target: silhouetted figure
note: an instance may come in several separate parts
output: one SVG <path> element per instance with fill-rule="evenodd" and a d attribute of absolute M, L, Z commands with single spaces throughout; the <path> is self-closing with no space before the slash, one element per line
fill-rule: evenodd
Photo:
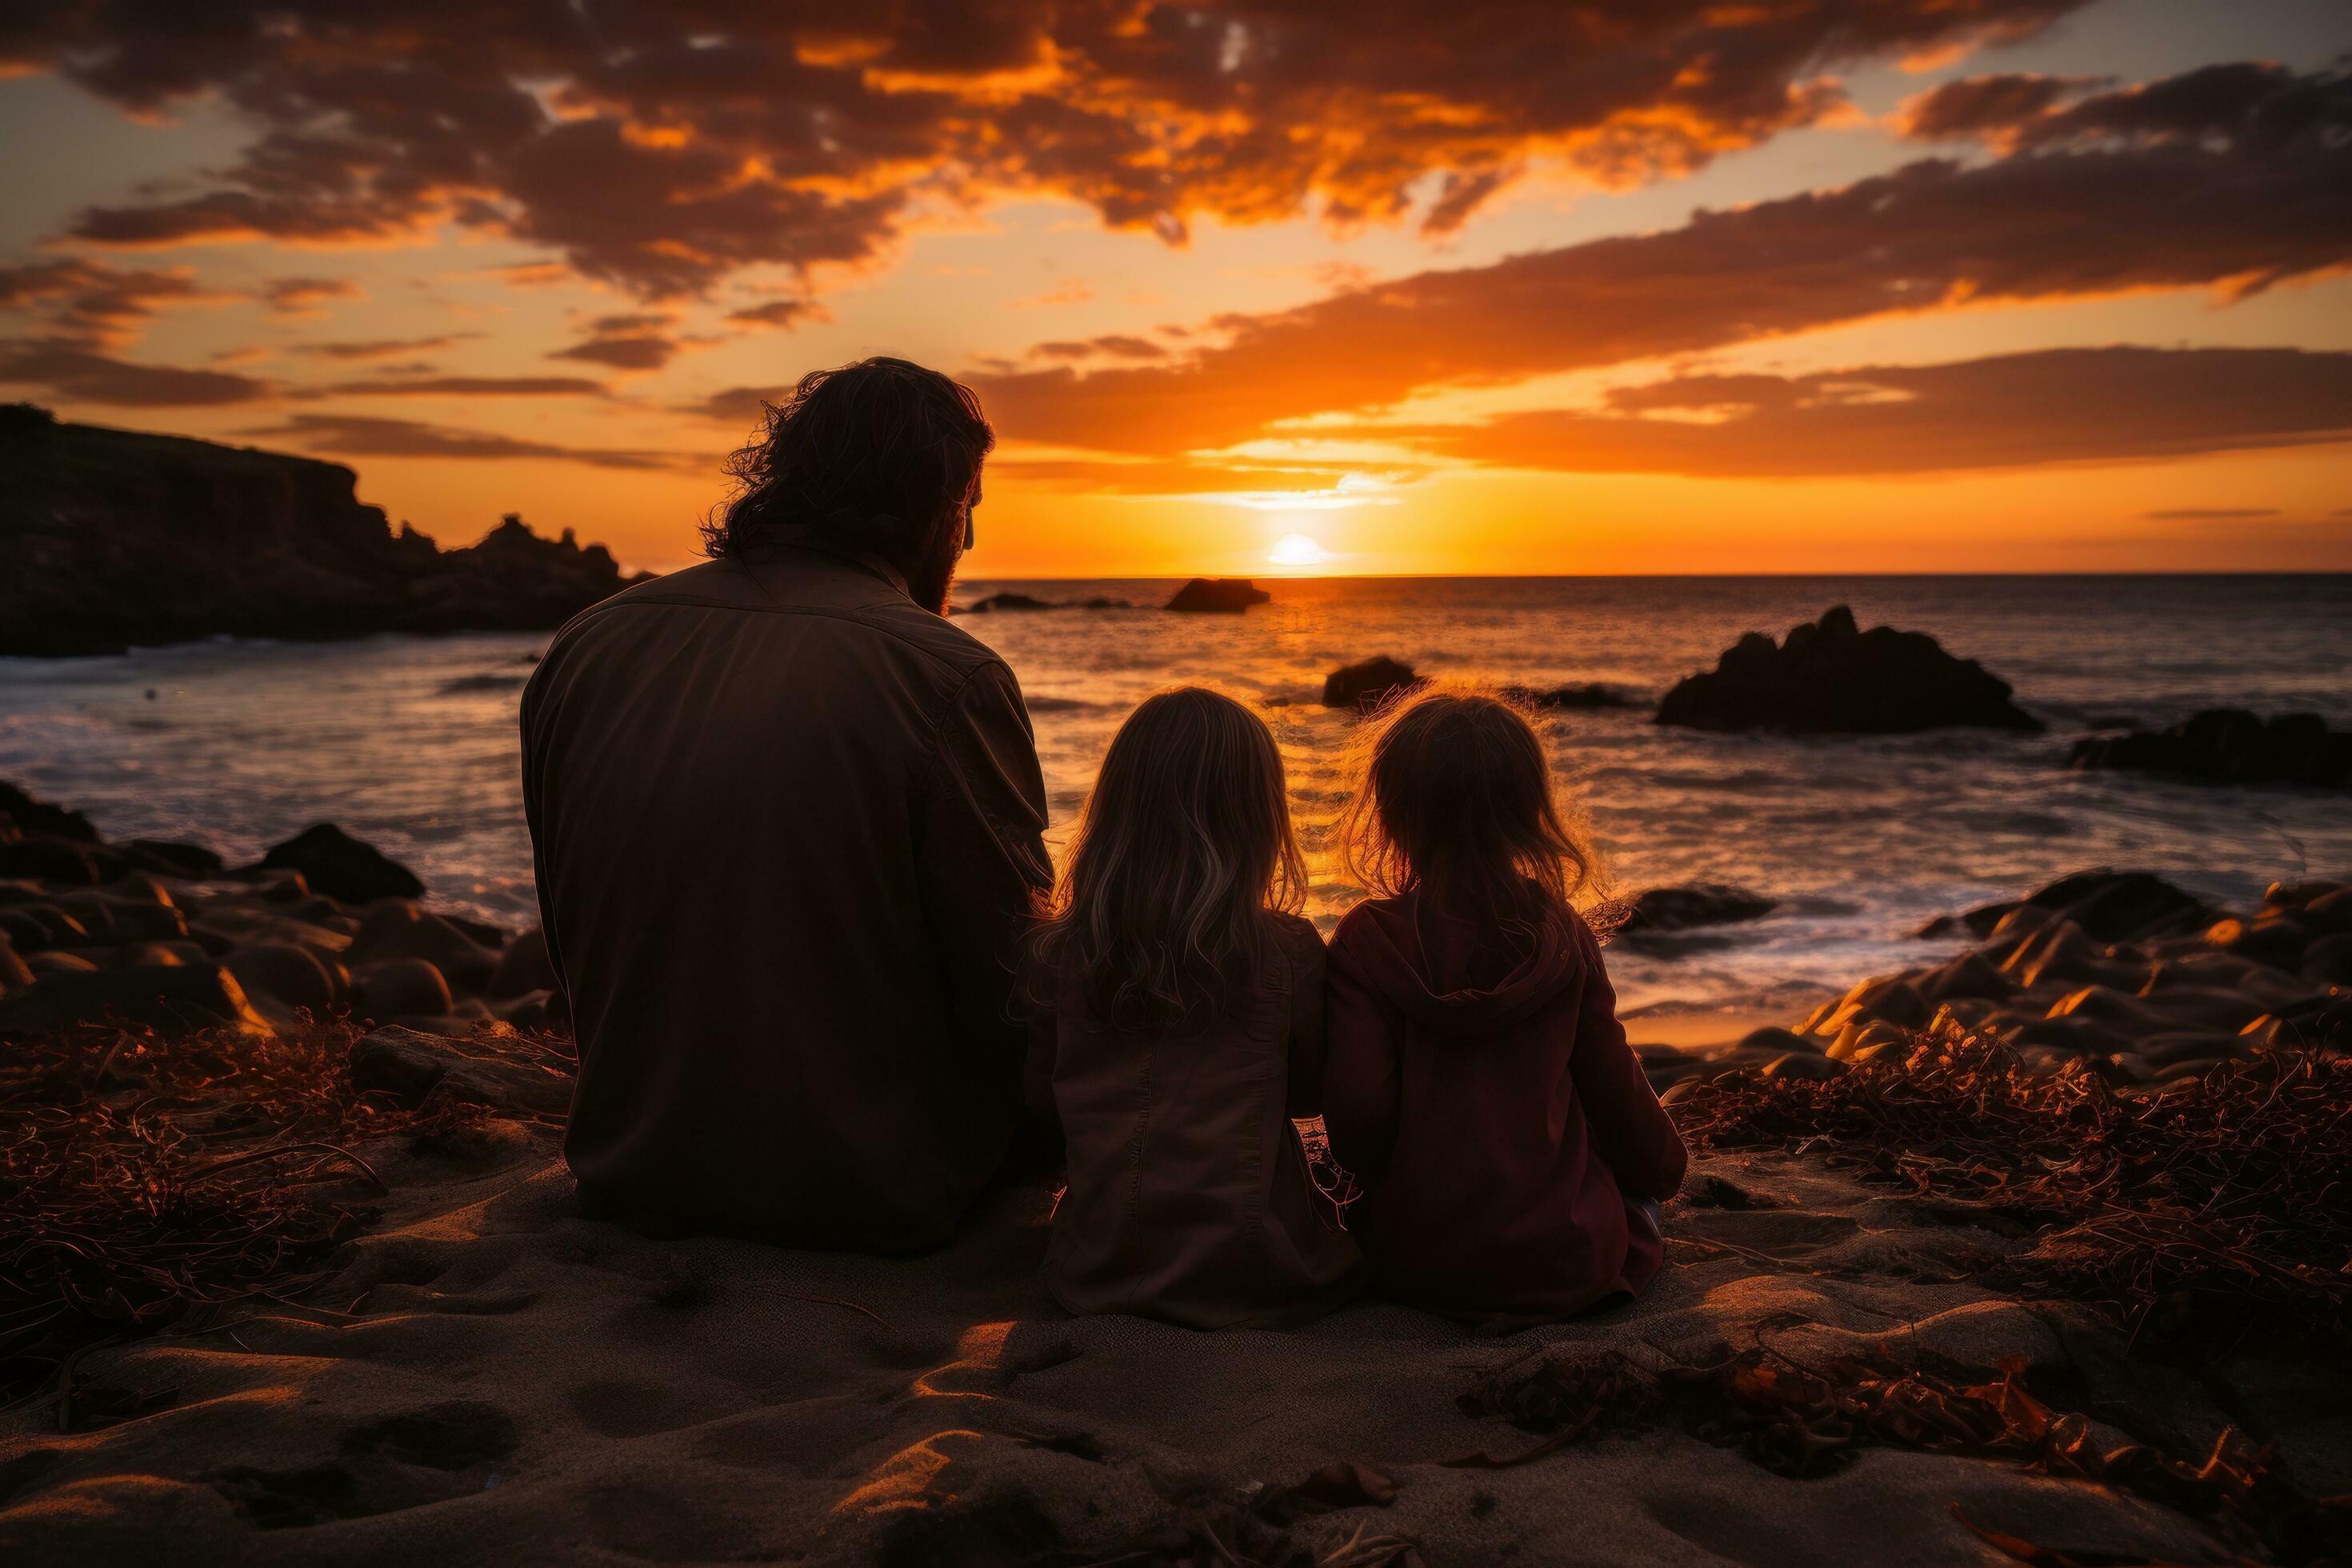
<path fill-rule="evenodd" d="M 1067 1132 L 1067 1187 L 1055 1214 L 1045 1273 L 1055 1296 L 1072 1312 L 1127 1311 L 1202 1329 L 1296 1324 L 1334 1308 L 1362 1288 L 1363 1258 L 1313 1182 L 1294 1117 L 1316 1112 L 1324 1045 L 1324 942 L 1298 911 L 1307 879 L 1292 828 L 1281 754 L 1264 720 L 1231 699 L 1196 687 L 1155 694 L 1131 713 L 1107 751 L 1049 914 L 1034 939 L 1028 1000 L 1042 1017 L 1030 1094 Z"/>
<path fill-rule="evenodd" d="M 1005 1163 L 1019 1117 L 1024 1036 L 1007 1009 L 1018 942 L 1050 868 L 1040 837 L 1047 809 L 1030 725 L 1014 677 L 995 654 L 942 617 L 993 436 L 969 390 L 906 361 L 877 359 L 806 377 L 730 466 L 741 490 L 707 531 L 710 562 L 616 595 L 565 626 L 538 668 L 522 700 L 525 795 L 549 948 L 570 994 L 583 1061 L 565 1150 L 590 1211 L 660 1232 L 720 1231 L 814 1247 L 900 1252 L 938 1244 Z"/>
<path fill-rule="evenodd" d="M 1558 808 L 1542 744 L 1522 714 L 1494 697 L 1430 689 L 1392 707 L 1375 722 L 1365 775 L 1342 831 L 1342 853 L 1360 882 L 1377 892 L 1344 918 L 1331 942 L 1324 1110 L 1334 1157 L 1355 1173 L 1365 1193 L 1349 1215 L 1385 1294 L 1451 1315 L 1486 1321 L 1559 1318 L 1641 1291 L 1663 1261 L 1658 1205 L 1675 1194 L 1685 1172 L 1685 1151 L 1625 1038 L 1596 938 L 1569 900 L 1589 878 L 1591 854 Z"/>

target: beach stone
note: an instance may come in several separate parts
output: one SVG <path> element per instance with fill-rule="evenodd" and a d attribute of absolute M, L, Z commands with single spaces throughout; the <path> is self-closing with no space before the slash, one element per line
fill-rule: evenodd
<path fill-rule="evenodd" d="M 39 836 L 94 845 L 100 842 L 100 835 L 86 816 L 79 812 L 39 800 L 14 783 L 0 780 L 0 816 L 5 816 L 20 832 L 29 837 Z"/>
<path fill-rule="evenodd" d="M 2095 942 L 2073 921 L 2061 920 L 2033 937 L 2003 964 L 2003 971 L 2028 989 L 2054 983 L 2074 986 L 2098 984 L 2136 990 L 2146 976 L 2133 965 L 2110 960 L 2104 946 Z"/>
<path fill-rule="evenodd" d="M 56 905 L 77 920 L 96 942 L 111 943 L 140 941 L 173 941 L 186 935 L 186 920 L 182 911 L 173 905 L 110 897 L 94 891 L 59 895 Z"/>
<path fill-rule="evenodd" d="M 1247 579 L 1220 579 L 1194 578 L 1179 589 L 1164 606 L 1168 610 L 1187 613 L 1240 613 L 1255 605 L 1270 602 L 1272 595 Z"/>
<path fill-rule="evenodd" d="M 348 1058 L 353 1083 L 358 1089 L 387 1093 L 405 1106 L 415 1108 L 436 1092 L 461 1102 L 546 1114 L 562 1114 L 570 1106 L 571 1079 L 532 1069 L 496 1056 L 470 1051 L 457 1038 L 390 1025 L 372 1031 L 353 1043 Z"/>
<path fill-rule="evenodd" d="M 2180 984 L 2158 985 L 2153 976 L 2138 994 L 2141 1001 L 2156 1012 L 2194 1026 L 2235 1031 L 2252 1017 L 2268 1009 L 2271 1001 L 2241 989 Z M 2298 989 L 2288 984 L 2269 993 L 2271 1000 L 2284 1000 Z"/>
<path fill-rule="evenodd" d="M 495 1016 L 519 1029 L 537 1029 L 562 1024 L 568 1019 L 568 1015 L 557 1003 L 559 992 L 550 989 L 529 991 L 521 995 L 493 1003 L 490 1009 Z"/>
<path fill-rule="evenodd" d="M 175 964 L 200 964 L 209 962 L 209 956 L 199 944 L 187 942 L 160 942 L 134 943 L 107 950 L 103 958 L 93 957 L 100 969 L 124 967 L 145 963 Z"/>
<path fill-rule="evenodd" d="M 36 879 L 44 882 L 71 885 L 95 885 L 120 872 L 120 862 L 102 857 L 96 847 L 54 837 L 26 837 L 11 829 L 0 829 L 0 876 Z"/>
<path fill-rule="evenodd" d="M 1818 1038 L 1807 1037 L 1780 1026 L 1767 1026 L 1753 1030 L 1738 1043 L 1741 1050 L 1776 1055 L 1792 1051 L 1798 1051 L 1819 1055 L 1823 1048 Z"/>
<path fill-rule="evenodd" d="M 2215 912 L 2202 900 L 2151 873 L 2089 870 L 2059 879 L 2031 894 L 2025 902 L 2034 907 L 2051 910 L 2101 942 L 2123 942 L 2197 930 L 2210 923 Z"/>
<path fill-rule="evenodd" d="M 2207 930 L 2204 939 L 2210 946 L 2236 956 L 2280 968 L 2299 969 L 2310 933 L 2300 922 L 2286 915 L 2272 914 L 2251 921 L 2232 917 L 2217 921 Z"/>
<path fill-rule="evenodd" d="M 142 871 L 198 881 L 218 876 L 226 869 L 220 854 L 203 845 L 187 842 L 137 838 L 120 846 L 127 858 Z"/>
<path fill-rule="evenodd" d="M 478 989 L 491 976 L 499 958 L 447 921 L 403 899 L 383 901 L 372 907 L 349 942 L 347 959 L 356 965 L 393 959 L 424 959 L 439 970 L 453 989 Z"/>
<path fill-rule="evenodd" d="M 2177 1029 L 2187 1020 L 2157 1010 L 2108 987 L 2094 985 L 2073 992 L 2053 1005 L 2045 1016 L 2052 1018 L 2080 1018 L 2094 1022 L 2128 1037 L 2144 1037 Z"/>
<path fill-rule="evenodd" d="M 2297 910 L 2298 918 L 2312 931 L 2331 934 L 2352 932 L 2352 889 L 2339 886 L 2328 889 L 2302 903 Z"/>
<path fill-rule="evenodd" d="M 0 1002 L 0 1037 L 51 1032 L 111 1018 L 169 1031 L 226 1024 L 260 1035 L 271 1032 L 233 974 L 217 965 L 146 964 L 86 973 L 59 973 L 45 975 L 26 993 Z"/>
<path fill-rule="evenodd" d="M 92 935 L 81 922 L 54 904 L 20 904 L 0 909 L 0 931 L 18 951 L 29 953 L 48 948 L 88 945 Z"/>
<path fill-rule="evenodd" d="M 1998 1000 L 2008 995 L 2013 988 L 2009 979 L 1994 964 L 1977 952 L 1964 952 L 1923 974 L 1916 984 L 1919 994 L 1929 1003 L 1943 1004 L 1958 999 Z"/>
<path fill-rule="evenodd" d="M 1824 613 L 1818 622 L 1793 627 L 1779 646 L 1760 634 L 1749 633 L 1721 656 L 1714 672 L 1686 677 L 1667 693 L 1654 716 L 1657 723 L 1723 731 L 1763 729 L 1803 732 L 1898 733 L 1957 725 L 2039 732 L 2043 724 L 2011 702 L 2011 687 L 1973 661 L 1954 658 L 1928 635 L 1881 627 L 1860 632 L 1850 609 L 1841 605 Z"/>
<path fill-rule="evenodd" d="M 100 966 L 88 957 L 61 949 L 51 949 L 23 955 L 23 961 L 37 978 L 46 974 L 65 973 L 95 973 Z"/>
<path fill-rule="evenodd" d="M 2300 972 L 2305 979 L 2326 984 L 2352 986 L 2352 932 L 2340 932 L 2317 938 L 2305 947 Z"/>
<path fill-rule="evenodd" d="M 2003 900 L 1979 906 L 1960 913 L 1939 915 L 1926 922 L 1912 934 L 1917 939 L 1930 939 L 1956 935 L 1964 931 L 1980 940 L 1989 937 L 2003 919 L 2020 905 L 2014 900 Z"/>
<path fill-rule="evenodd" d="M 1427 682 L 1406 664 L 1382 655 L 1342 668 L 1328 675 L 1320 699 L 1325 707 L 1351 708 L 1366 712 L 1378 708 L 1397 694 L 1416 689 Z"/>
<path fill-rule="evenodd" d="M 259 865 L 264 868 L 299 871 L 309 888 L 350 903 L 367 903 L 382 898 L 416 898 L 425 889 L 412 871 L 332 825 L 321 823 L 268 849 Z"/>
<path fill-rule="evenodd" d="M 2245 1038 L 2240 1035 L 2199 1031 L 2175 1031 L 2145 1037 L 2135 1047 L 2137 1054 L 2153 1068 L 2170 1069 L 2189 1062 L 2209 1062 L 2234 1057 L 2246 1047 Z"/>
<path fill-rule="evenodd" d="M 445 977 L 434 964 L 420 958 L 402 958 L 355 967 L 352 974 L 356 992 L 352 1011 L 362 1018 L 381 1020 L 406 1016 L 446 1015 L 452 1005 L 452 994 Z"/>
<path fill-rule="evenodd" d="M 1718 882 L 1646 889 L 1631 900 L 1618 934 L 1631 936 L 1749 921 L 1760 919 L 1778 907 L 1778 900 L 1732 885 Z"/>
<path fill-rule="evenodd" d="M 342 992 L 337 975 L 314 951 L 293 943 L 264 942 L 237 948 L 220 961 L 249 992 L 266 995 L 289 1007 L 305 1008 L 322 1018 L 340 1003 Z"/>
<path fill-rule="evenodd" d="M 2352 731 L 2334 731 L 2315 713 L 2285 713 L 2268 720 L 2243 709 L 2207 710 L 2167 729 L 2084 738 L 2074 744 L 2069 764 L 2077 770 L 2115 769 L 2158 773 L 2198 783 L 2240 784 L 2297 784 L 2332 788 L 2352 784 Z"/>
<path fill-rule="evenodd" d="M 135 870 L 96 889 L 99 896 L 129 902 L 150 903 L 168 908 L 177 908 L 178 901 L 172 889 L 155 875 L 141 870 Z"/>
<path fill-rule="evenodd" d="M 1772 1059 L 1762 1068 L 1762 1076 L 1769 1079 L 1788 1078 L 1811 1079 L 1824 1079 L 1840 1076 L 1847 1070 L 1845 1064 L 1830 1058 L 1822 1053 L 1811 1049 L 1802 1049 L 1787 1052 Z"/>
<path fill-rule="evenodd" d="M 35 976 L 24 959 L 5 939 L 0 939 L 0 998 L 23 990 L 33 984 Z"/>
<path fill-rule="evenodd" d="M 521 932 L 508 943 L 483 989 L 485 995 L 494 1002 L 517 998 L 534 992 L 557 989 L 559 983 L 541 928 L 534 926 Z"/>

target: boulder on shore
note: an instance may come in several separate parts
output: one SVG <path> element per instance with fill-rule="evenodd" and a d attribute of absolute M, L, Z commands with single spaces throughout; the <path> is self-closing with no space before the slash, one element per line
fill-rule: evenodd
<path fill-rule="evenodd" d="M 1948 655 L 1932 636 L 1882 626 L 1861 632 L 1849 608 L 1840 605 L 1826 612 L 1817 623 L 1798 626 L 1778 645 L 1763 634 L 1749 633 L 1721 656 L 1716 671 L 1685 677 L 1661 701 L 1655 722 L 1719 731 L 1769 730 L 1810 733 L 1900 733 L 1956 725 L 2039 732 L 2044 725 L 2011 701 L 2011 688 L 1976 662 Z"/>
<path fill-rule="evenodd" d="M 1049 600 L 1021 593 L 1006 591 L 987 595 L 954 612 L 962 616 L 997 612 L 1044 611 L 1065 609 L 1096 610 L 1133 608 L 1128 601 L 1101 596 L 1080 600 Z"/>
<path fill-rule="evenodd" d="M 1384 655 L 1336 669 L 1326 678 L 1321 700 L 1326 707 L 1350 708 L 1366 712 L 1375 710 L 1397 694 L 1416 689 L 1427 682 L 1410 667 Z"/>
<path fill-rule="evenodd" d="M 299 871 L 310 889 L 347 902 L 364 903 L 385 898 L 413 899 L 424 893 L 424 884 L 412 871 L 332 825 L 321 823 L 268 849 L 258 868 Z"/>
<path fill-rule="evenodd" d="M 2316 713 L 2288 713 L 2266 721 L 2247 710 L 2203 710 L 2186 721 L 2158 731 L 2136 730 L 2124 734 L 2090 736 L 2074 744 L 2070 765 L 2076 770 L 2123 770 L 2157 772 L 2202 783 L 2263 784 L 2284 784 L 2340 788 L 2352 784 L 2352 731 L 2331 730 Z"/>
<path fill-rule="evenodd" d="M 1240 613 L 1255 605 L 1270 602 L 1272 595 L 1247 579 L 1218 579 L 1194 578 L 1182 586 L 1165 605 L 1167 610 L 1192 613 Z"/>

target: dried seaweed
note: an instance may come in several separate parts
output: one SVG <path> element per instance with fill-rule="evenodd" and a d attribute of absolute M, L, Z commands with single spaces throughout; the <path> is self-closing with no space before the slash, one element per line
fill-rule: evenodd
<path fill-rule="evenodd" d="M 2212 1331 L 2291 1332 L 2333 1344 L 2352 1329 L 2352 1060 L 2283 1050 L 2219 1065 L 2204 1077 L 2143 1092 L 2118 1090 L 2089 1070 L 2035 1077 L 1998 1043 L 1971 1036 L 1920 1036 L 1907 1058 L 1876 1059 L 1826 1080 L 1726 1073 L 1670 1108 L 1686 1140 L 1707 1148 L 1777 1146 L 1857 1173 L 1863 1180 L 1935 1199 L 1945 1214 L 1973 1212 L 2040 1228 L 2037 1246 L 1988 1275 L 1986 1283 L 2021 1294 L 2083 1300 L 2108 1315 L 2144 1350 L 2218 1347 Z"/>
<path fill-rule="evenodd" d="M 1761 1344 L 1700 1367 L 1668 1363 L 1646 1370 L 1618 1352 L 1549 1358 L 1532 1367 L 1519 1362 L 1483 1379 L 1457 1401 L 1468 1415 L 1504 1415 L 1523 1429 L 1554 1434 L 1527 1458 L 1607 1431 L 1633 1429 L 1652 1419 L 1671 1415 L 1700 1440 L 1732 1449 L 1773 1473 L 1803 1480 L 1832 1473 L 1867 1447 L 1883 1447 L 2007 1461 L 2041 1473 L 2109 1486 L 2202 1520 L 2231 1546 L 2292 1563 L 2333 1561 L 2352 1551 L 2352 1512 L 2342 1500 L 2314 1500 L 2295 1486 L 2269 1447 L 2254 1448 L 2228 1429 L 2201 1461 L 2189 1463 L 2137 1442 L 2106 1443 L 2084 1415 L 2054 1409 L 2026 1388 L 2021 1358 L 1975 1382 L 1871 1359 L 1843 1359 L 1811 1367 Z"/>
<path fill-rule="evenodd" d="M 160 1037 L 152 1032 L 96 1026 L 57 1036 L 14 1039 L 0 1062 L 0 1399 L 14 1404 L 47 1393 L 65 1428 L 74 1421 L 78 1352 L 102 1342 L 137 1337 L 239 1302 L 271 1301 L 298 1292 L 331 1252 L 375 1216 L 365 1200 L 383 1188 L 358 1144 L 394 1136 L 447 1142 L 483 1121 L 481 1110 L 438 1097 L 413 1108 L 353 1086 L 347 1061 L 358 1027 L 331 1021 L 267 1035 L 229 1026 Z M 481 1042 L 520 1058 L 563 1058 L 565 1041 L 486 1031 Z"/>

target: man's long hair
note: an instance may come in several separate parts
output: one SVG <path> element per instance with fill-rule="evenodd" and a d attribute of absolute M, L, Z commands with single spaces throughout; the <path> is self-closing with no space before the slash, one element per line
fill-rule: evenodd
<path fill-rule="evenodd" d="M 941 374 L 898 358 L 878 357 L 806 374 L 781 403 L 765 404 L 761 429 L 726 465 L 738 491 L 702 528 L 707 553 L 715 558 L 738 557 L 757 547 L 772 530 L 800 524 L 832 549 L 880 556 L 915 583 L 943 558 L 950 572 L 961 546 L 966 510 L 977 499 L 982 463 L 995 438 L 973 391 Z"/>

